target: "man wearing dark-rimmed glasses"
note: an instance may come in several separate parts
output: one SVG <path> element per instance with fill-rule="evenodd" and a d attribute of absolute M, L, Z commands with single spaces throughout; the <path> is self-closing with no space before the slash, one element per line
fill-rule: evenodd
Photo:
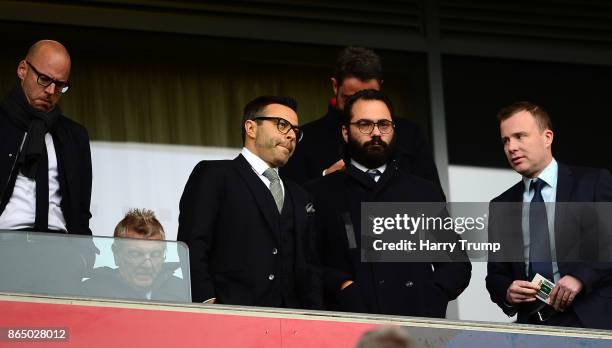
<path fill-rule="evenodd" d="M 41 86 L 46 88 L 51 86 L 53 84 L 55 85 L 53 90 L 52 90 L 51 94 L 56 94 L 58 95 L 66 93 L 70 87 L 70 83 L 67 81 L 59 81 L 39 72 L 30 62 L 26 60 L 26 63 L 32 70 L 37 77 L 37 83 Z"/>
<path fill-rule="evenodd" d="M 312 218 L 315 210 L 304 190 L 294 183 L 278 176 L 278 168 L 284 165 L 293 153 L 303 134 L 298 127 L 297 104 L 291 97 L 261 96 L 245 105 L 241 129 L 244 146 L 239 156 L 232 160 L 200 162 L 193 171 L 185 187 L 180 203 L 178 240 L 186 243 L 190 250 L 192 293 L 194 302 L 294 308 L 320 308 L 322 299 L 319 278 L 312 246 L 314 237 Z"/>
<path fill-rule="evenodd" d="M 322 117 L 302 126 L 305 136 L 302 143 L 290 160 L 281 170 L 281 174 L 301 184 L 345 168 L 345 163 L 343 159 L 344 141 L 341 133 L 343 113 L 347 98 L 360 90 L 369 89 L 381 90 L 383 85 L 383 68 L 381 58 L 375 51 L 362 47 L 345 47 L 338 54 L 334 68 L 333 75 L 330 79 L 333 95 L 328 104 L 327 113 Z M 407 172 L 431 181 L 440 186 L 438 174 L 433 158 L 431 148 L 427 140 L 419 126 L 410 120 L 403 118 L 396 118 L 395 132 L 399 135 L 396 150 L 398 154 L 399 165 Z M 391 80 L 399 77 L 392 75 Z"/>
<path fill-rule="evenodd" d="M 86 130 L 80 125 L 64 116 L 57 104 L 61 98 L 70 88 L 71 59 L 67 50 L 59 41 L 41 40 L 31 46 L 24 59 L 18 64 L 17 71 L 19 82 L 9 93 L 0 106 L 0 230 L 28 230 L 80 234 L 92 234 L 89 228 L 91 185 L 91 162 L 89 140 Z"/>
<path fill-rule="evenodd" d="M 287 134 L 292 130 L 294 131 L 297 142 L 300 142 L 303 136 L 301 129 L 297 126 L 293 125 L 288 121 L 280 117 L 255 116 L 252 120 L 269 120 L 275 122 L 279 131 L 283 134 Z"/>
<path fill-rule="evenodd" d="M 447 303 L 456 298 L 469 284 L 471 265 L 462 254 L 458 262 L 362 262 L 361 253 L 369 247 L 362 246 L 361 227 L 362 202 L 444 202 L 444 197 L 434 183 L 408 173 L 399 163 L 398 153 L 394 151 L 397 135 L 395 130 L 392 103 L 380 90 L 360 90 L 345 100 L 342 134 L 346 147 L 345 170 L 332 173 L 306 184 L 306 189 L 312 194 L 317 211 L 315 218 L 317 229 L 316 247 L 322 264 L 323 275 L 324 303 L 330 310 L 384 314 L 435 317 L 445 318 Z"/>

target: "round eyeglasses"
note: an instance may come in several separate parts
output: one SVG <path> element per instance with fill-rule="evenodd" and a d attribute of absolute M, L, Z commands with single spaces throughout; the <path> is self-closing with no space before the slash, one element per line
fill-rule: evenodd
<path fill-rule="evenodd" d="M 32 69 L 37 76 L 37 83 L 43 87 L 47 87 L 51 85 L 51 84 L 55 84 L 56 88 L 56 91 L 60 91 L 63 94 L 69 90 L 71 86 L 69 82 L 65 82 L 56 80 L 46 75 L 39 72 L 30 62 L 26 61 L 27 65 Z"/>
<path fill-rule="evenodd" d="M 392 121 L 383 119 L 378 121 L 379 122 L 375 122 L 368 120 L 359 120 L 355 122 L 349 123 L 352 125 L 356 125 L 361 133 L 366 134 L 371 134 L 375 126 L 376 126 L 381 134 L 387 134 L 391 132 L 394 128 L 394 124 Z"/>
<path fill-rule="evenodd" d="M 280 117 L 257 116 L 252 119 L 255 120 L 267 120 L 276 121 L 278 131 L 282 134 L 288 134 L 290 130 L 294 131 L 297 143 L 301 141 L 303 137 L 303 131 L 297 126 L 292 125 L 290 122 Z"/>

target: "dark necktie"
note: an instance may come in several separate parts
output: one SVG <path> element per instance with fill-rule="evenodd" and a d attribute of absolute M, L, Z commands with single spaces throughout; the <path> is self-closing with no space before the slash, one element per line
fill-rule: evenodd
<path fill-rule="evenodd" d="M 529 257 L 530 262 L 529 267 L 530 271 L 529 280 L 533 279 L 537 272 L 553 282 L 553 275 L 551 250 L 547 217 L 546 208 L 541 192 L 542 188 L 547 184 L 543 180 L 539 179 L 531 180 L 530 189 L 534 188 L 534 195 L 531 201 L 529 211 L 529 226 L 530 234 Z"/>
<path fill-rule="evenodd" d="M 44 147 L 39 162 L 35 178 L 36 184 L 36 209 L 34 230 L 44 232 L 48 231 L 49 194 L 48 159 L 48 154 L 45 145 Z"/>
<path fill-rule="evenodd" d="M 377 169 L 371 169 L 366 172 L 375 183 L 376 181 L 376 177 L 380 176 L 381 174 L 381 172 Z"/>

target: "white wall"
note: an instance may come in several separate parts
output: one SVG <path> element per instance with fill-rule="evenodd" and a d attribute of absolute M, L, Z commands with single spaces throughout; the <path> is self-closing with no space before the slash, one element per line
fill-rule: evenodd
<path fill-rule="evenodd" d="M 511 169 L 496 169 L 461 166 L 449 166 L 449 183 L 450 191 L 448 195 L 448 200 L 454 202 L 488 202 L 493 198 L 500 194 L 520 180 L 520 176 Z M 491 301 L 485 286 L 486 262 L 472 262 L 472 276 L 470 284 L 457 301 L 459 318 L 465 320 L 510 322 L 514 319 L 508 317 Z"/>
<path fill-rule="evenodd" d="M 186 182 L 192 170 L 199 161 L 214 159 L 232 159 L 239 153 L 240 149 L 167 145 L 156 145 L 125 143 L 91 142 L 92 155 L 93 181 L 91 210 L 93 217 L 89 223 L 94 235 L 112 236 L 115 226 L 123 217 L 126 211 L 131 208 L 147 208 L 153 210 L 164 227 L 168 240 L 176 240 L 178 225 L 179 201 Z"/>
<path fill-rule="evenodd" d="M 184 186 L 191 171 L 198 162 L 205 159 L 232 159 L 239 153 L 240 149 L 166 145 L 155 145 L 97 142 L 92 142 L 93 187 L 91 208 L 93 216 L 90 225 L 95 235 L 111 236 L 115 226 L 129 208 L 151 208 L 165 228 L 168 239 L 175 240 L 178 226 L 179 202 Z M 487 202 L 520 180 L 519 176 L 510 169 L 506 170 L 459 166 L 449 166 L 449 201 L 458 202 Z M 486 263 L 474 261 L 471 284 L 457 301 L 459 318 L 467 320 L 490 321 L 511 321 L 490 299 L 485 287 Z"/>

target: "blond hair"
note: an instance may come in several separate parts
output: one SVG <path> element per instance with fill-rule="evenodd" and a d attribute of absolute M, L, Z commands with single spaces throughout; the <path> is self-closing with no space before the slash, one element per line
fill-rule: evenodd
<path fill-rule="evenodd" d="M 128 232 L 129 231 L 133 231 L 141 235 L 146 239 L 159 235 L 165 240 L 165 233 L 161 224 L 157 219 L 153 211 L 148 209 L 130 209 L 122 220 L 116 225 L 114 232 L 114 237 L 126 237 Z"/>

